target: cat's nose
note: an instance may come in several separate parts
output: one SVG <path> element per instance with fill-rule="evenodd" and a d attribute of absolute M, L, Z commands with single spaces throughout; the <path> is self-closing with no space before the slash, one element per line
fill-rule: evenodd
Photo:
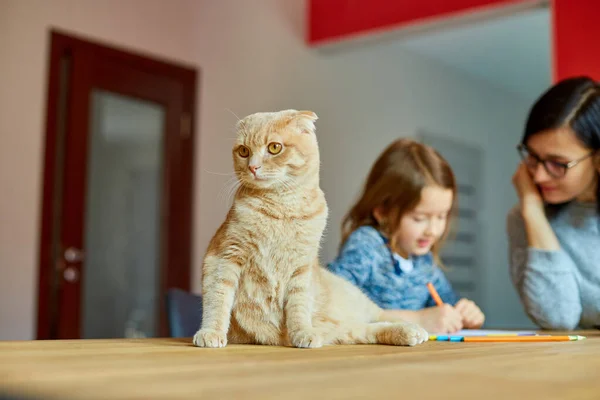
<path fill-rule="evenodd" d="M 261 168 L 261 166 L 251 165 L 250 164 L 249 168 L 252 174 L 255 175 L 256 175 L 256 171 Z"/>

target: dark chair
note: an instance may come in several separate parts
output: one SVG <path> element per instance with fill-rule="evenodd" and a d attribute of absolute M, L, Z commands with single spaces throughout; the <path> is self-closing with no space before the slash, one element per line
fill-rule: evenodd
<path fill-rule="evenodd" d="M 202 318 L 202 297 L 198 296 L 177 288 L 173 288 L 168 290 L 166 298 L 166 308 L 169 327 L 169 333 L 171 337 L 192 337 L 200 327 Z"/>

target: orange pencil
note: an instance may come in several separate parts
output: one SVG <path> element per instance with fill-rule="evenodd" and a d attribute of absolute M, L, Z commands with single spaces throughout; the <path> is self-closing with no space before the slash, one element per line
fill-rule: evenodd
<path fill-rule="evenodd" d="M 427 287 L 432 297 L 438 306 L 442 306 L 444 303 L 436 290 L 431 282 L 429 282 L 428 284 L 427 282 Z"/>
<path fill-rule="evenodd" d="M 469 337 L 465 336 L 461 341 L 468 342 L 544 342 L 567 341 L 576 341 L 585 339 L 585 336 L 574 335 L 570 336 L 503 336 L 475 336 Z"/>

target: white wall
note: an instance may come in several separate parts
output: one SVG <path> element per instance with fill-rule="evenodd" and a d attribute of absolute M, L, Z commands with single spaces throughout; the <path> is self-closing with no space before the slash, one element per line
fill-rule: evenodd
<path fill-rule="evenodd" d="M 229 109 L 241 116 L 252 112 L 288 108 L 311 109 L 319 114 L 318 128 L 323 160 L 322 184 L 330 204 L 331 216 L 322 259 L 331 260 L 339 241 L 339 220 L 354 197 L 372 161 L 385 145 L 399 136 L 411 136 L 420 128 L 471 141 L 487 150 L 485 173 L 487 178 L 486 209 L 486 286 L 488 293 L 484 306 L 492 323 L 517 324 L 525 320 L 508 280 L 503 218 L 515 199 L 509 181 L 516 159 L 512 153 L 521 131 L 527 105 L 502 91 L 403 50 L 400 42 L 327 53 L 305 47 L 303 40 L 303 0 L 182 0 L 167 3 L 159 0 L 103 1 L 51 0 L 0 0 L 0 179 L 0 339 L 34 337 L 36 309 L 38 235 L 45 104 L 48 27 L 55 26 L 121 46 L 194 64 L 202 69 L 198 116 L 200 138 L 197 142 L 197 162 L 194 269 L 197 274 L 206 245 L 228 209 L 217 196 L 228 177 L 208 172 L 226 173 L 231 171 L 230 148 L 235 120 Z"/>

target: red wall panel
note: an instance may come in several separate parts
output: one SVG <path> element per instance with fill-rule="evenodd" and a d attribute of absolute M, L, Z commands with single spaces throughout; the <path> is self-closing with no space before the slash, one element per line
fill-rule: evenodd
<path fill-rule="evenodd" d="M 553 38 L 553 79 L 558 80 L 575 75 L 588 75 L 597 80 L 600 80 L 600 0 L 554 0 L 552 6 Z"/>
<path fill-rule="evenodd" d="M 532 0 L 307 0 L 308 10 L 307 42 L 311 45 L 340 41 L 352 37 L 390 30 L 420 23 L 428 23 L 450 17 L 464 15 L 469 13 L 530 2 Z M 553 53 L 552 60 L 553 79 L 557 80 L 576 75 L 589 75 L 595 79 L 600 80 L 600 54 L 598 42 L 600 42 L 600 0 L 553 0 L 551 4 L 552 22 L 551 36 Z"/>
<path fill-rule="evenodd" d="M 308 8 L 308 23 L 307 42 L 312 45 L 337 41 L 347 37 L 367 34 L 376 31 L 388 30 L 408 25 L 486 9 L 496 7 L 524 3 L 528 0 L 307 0 Z"/>

